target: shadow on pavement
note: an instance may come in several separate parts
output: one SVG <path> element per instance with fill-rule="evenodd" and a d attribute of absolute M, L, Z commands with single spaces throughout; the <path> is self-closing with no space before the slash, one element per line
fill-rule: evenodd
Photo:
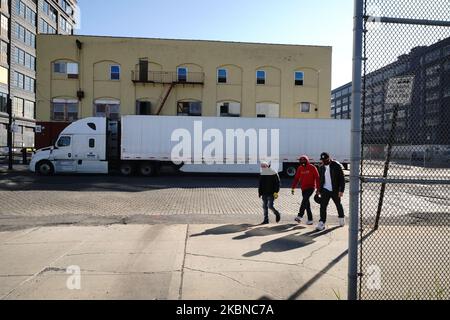
<path fill-rule="evenodd" d="M 348 250 L 346 250 L 331 261 L 326 267 L 321 270 L 301 287 L 295 292 L 286 299 L 288 300 L 296 300 L 312 286 L 316 282 L 330 270 L 338 263 L 348 255 Z M 359 241 L 359 245 L 360 244 L 376 232 L 375 230 L 372 230 Z M 268 300 L 272 300 L 270 297 L 264 296 L 258 299 L 262 301 Z"/>
<path fill-rule="evenodd" d="M 287 232 L 292 231 L 304 229 L 305 227 L 300 226 L 297 224 L 288 224 L 286 225 L 278 225 L 270 228 L 264 227 L 249 230 L 245 232 L 245 234 L 234 237 L 233 240 L 244 240 L 253 237 L 261 237 L 273 235 Z"/>
<path fill-rule="evenodd" d="M 221 235 L 237 233 L 243 232 L 249 229 L 250 228 L 254 227 L 257 225 L 245 224 L 242 224 L 238 225 L 227 225 L 214 228 L 206 230 L 204 232 L 196 234 L 191 235 L 190 237 L 206 236 L 211 235 Z"/>
<path fill-rule="evenodd" d="M 248 252 L 243 255 L 245 257 L 253 257 L 261 254 L 265 252 L 283 252 L 292 250 L 304 247 L 309 245 L 315 242 L 314 239 L 323 236 L 332 232 L 340 228 L 341 227 L 335 227 L 326 230 L 322 232 L 314 231 L 303 234 L 293 234 L 277 239 L 262 244 L 260 249 Z"/>

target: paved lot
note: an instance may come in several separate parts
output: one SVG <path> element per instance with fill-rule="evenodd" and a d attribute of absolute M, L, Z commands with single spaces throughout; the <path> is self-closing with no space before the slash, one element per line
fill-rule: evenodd
<path fill-rule="evenodd" d="M 262 218 L 261 204 L 257 196 L 257 176 L 168 175 L 155 178 L 108 176 L 71 176 L 37 177 L 20 166 L 18 172 L 10 174 L 0 168 L 0 296 L 7 299 L 52 298 L 75 299 L 89 298 L 184 299 L 329 299 L 346 298 L 347 228 L 335 229 L 337 215 L 334 206 L 330 205 L 329 231 L 316 234 L 313 228 L 292 224 L 300 203 L 300 194 L 290 195 L 290 179 L 284 179 L 277 206 L 283 214 L 281 225 L 257 226 Z M 387 187 L 380 228 L 376 233 L 371 231 L 378 205 L 380 186 L 376 184 L 364 184 L 363 201 L 363 284 L 370 282 L 369 268 L 376 266 L 382 270 L 383 288 L 375 292 L 366 286 L 362 288 L 366 298 L 450 298 L 448 241 L 450 234 L 450 185 L 442 183 L 435 185 L 391 184 Z M 445 180 L 450 171 L 397 167 L 394 172 L 401 177 Z M 65 272 L 69 265 L 81 266 L 84 290 L 69 291 L 65 285 L 68 276 Z M 382 171 L 382 165 L 377 163 L 365 168 L 377 175 Z M 348 191 L 342 201 L 348 214 Z M 317 222 L 319 209 L 314 202 L 313 211 Z"/>
<path fill-rule="evenodd" d="M 153 178 L 109 176 L 67 176 L 39 177 L 23 171 L 18 174 L 1 174 L 2 182 L 0 186 L 0 216 L 2 220 L 0 228 L 6 228 L 24 221 L 31 222 L 47 221 L 51 217 L 50 224 L 84 220 L 94 224 L 111 223 L 111 221 L 125 221 L 129 223 L 155 220 L 155 216 L 164 221 L 174 221 L 177 217 L 179 222 L 187 222 L 186 217 L 205 217 L 200 223 L 262 222 L 261 202 L 257 193 L 258 176 L 213 176 L 209 175 L 199 176 L 188 175 L 172 176 L 164 176 Z M 283 221 L 292 222 L 299 209 L 301 198 L 300 191 L 295 197 L 290 194 L 290 179 L 284 178 L 280 198 L 275 205 L 283 214 Z M 331 222 L 337 217 L 336 209 L 330 205 Z M 317 221 L 319 212 L 318 204 L 313 203 L 313 208 Z M 348 192 L 344 199 L 344 206 L 348 208 Z"/>
<path fill-rule="evenodd" d="M 269 299 L 345 299 L 347 262 L 346 257 L 346 228 L 332 229 L 318 234 L 312 228 L 291 224 L 271 225 L 263 227 L 246 224 L 227 225 L 144 225 L 97 227 L 46 227 L 10 232 L 0 232 L 0 299 L 169 299 L 206 300 L 239 299 L 246 300 Z M 75 270 L 74 266 L 80 269 L 80 281 L 74 280 L 66 270 Z"/>

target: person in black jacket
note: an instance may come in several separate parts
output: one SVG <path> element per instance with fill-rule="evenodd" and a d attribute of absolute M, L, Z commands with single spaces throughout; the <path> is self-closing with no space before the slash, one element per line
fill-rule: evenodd
<path fill-rule="evenodd" d="M 259 197 L 263 199 L 264 219 L 262 225 L 269 224 L 269 213 L 268 215 L 269 208 L 275 214 L 277 223 L 281 220 L 281 216 L 279 212 L 274 208 L 274 201 L 278 198 L 278 194 L 280 190 L 280 180 L 279 176 L 277 172 L 270 168 L 270 164 L 266 162 L 261 162 L 261 173 L 259 183 Z"/>
<path fill-rule="evenodd" d="M 319 193 L 321 198 L 320 211 L 320 221 L 317 230 L 322 231 L 326 228 L 327 212 L 327 208 L 331 198 L 336 206 L 339 217 L 339 223 L 341 227 L 345 225 L 345 219 L 344 210 L 341 201 L 345 191 L 345 178 L 342 165 L 339 162 L 332 160 L 328 153 L 324 152 L 321 156 L 322 165 L 319 167 L 320 185 Z"/>

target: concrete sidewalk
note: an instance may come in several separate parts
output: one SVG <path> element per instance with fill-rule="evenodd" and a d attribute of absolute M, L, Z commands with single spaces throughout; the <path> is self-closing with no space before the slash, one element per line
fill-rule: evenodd
<path fill-rule="evenodd" d="M 243 225 L 119 225 L 94 227 L 84 226 L 41 227 L 18 231 L 0 233 L 0 299 L 181 299 L 185 300 L 222 299 L 346 299 L 347 249 L 347 228 L 334 228 L 318 233 L 311 227 L 293 224 L 286 224 L 262 226 Z M 73 275 L 66 272 L 68 267 L 80 267 L 80 290 L 70 290 L 67 286 L 68 280 L 73 279 Z"/>

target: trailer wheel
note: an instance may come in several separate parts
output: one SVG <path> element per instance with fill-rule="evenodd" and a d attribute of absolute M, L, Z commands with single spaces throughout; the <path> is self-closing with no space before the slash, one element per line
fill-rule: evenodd
<path fill-rule="evenodd" d="M 123 176 L 129 176 L 133 174 L 134 168 L 132 164 L 130 163 L 122 163 L 120 166 L 120 171 Z"/>
<path fill-rule="evenodd" d="M 287 165 L 285 168 L 284 172 L 286 176 L 291 177 L 295 177 L 297 171 L 297 167 L 293 165 Z"/>
<path fill-rule="evenodd" d="M 49 176 L 54 174 L 54 169 L 53 164 L 49 161 L 40 161 L 36 166 L 36 172 L 40 175 L 45 176 Z"/>
<path fill-rule="evenodd" d="M 155 167 L 152 163 L 145 162 L 140 165 L 139 170 L 140 174 L 145 177 L 149 177 L 155 175 L 156 172 Z"/>

